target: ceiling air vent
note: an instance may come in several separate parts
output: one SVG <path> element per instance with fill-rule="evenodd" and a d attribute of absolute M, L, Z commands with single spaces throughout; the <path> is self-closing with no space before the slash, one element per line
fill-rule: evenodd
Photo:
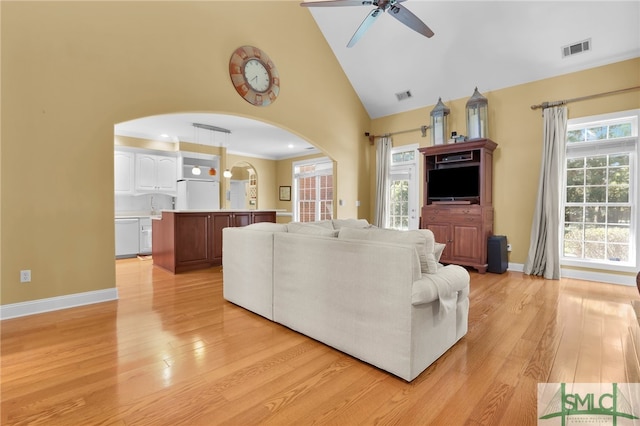
<path fill-rule="evenodd" d="M 398 101 L 402 101 L 412 97 L 412 95 L 410 91 L 408 90 L 401 92 L 395 94 L 398 100 Z"/>
<path fill-rule="evenodd" d="M 563 58 L 587 51 L 591 50 L 591 39 L 587 39 L 573 44 L 562 47 L 562 54 Z"/>

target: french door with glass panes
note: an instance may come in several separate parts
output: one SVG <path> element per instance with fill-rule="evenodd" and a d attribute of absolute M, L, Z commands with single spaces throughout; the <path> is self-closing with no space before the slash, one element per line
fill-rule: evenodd
<path fill-rule="evenodd" d="M 389 178 L 388 183 L 386 227 L 394 229 L 407 230 L 419 229 L 419 222 L 417 166 L 415 151 L 415 147 L 401 147 L 393 150 Z"/>

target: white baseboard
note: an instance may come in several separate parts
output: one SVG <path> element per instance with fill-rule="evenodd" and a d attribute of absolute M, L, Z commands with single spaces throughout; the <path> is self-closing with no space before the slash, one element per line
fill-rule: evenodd
<path fill-rule="evenodd" d="M 115 300 L 118 300 L 118 292 L 117 288 L 111 288 L 109 289 L 99 290 L 49 298 L 3 305 L 0 306 L 0 320 L 2 320 L 36 314 L 64 309 L 98 303 Z"/>
<path fill-rule="evenodd" d="M 524 266 L 523 264 L 511 263 L 512 262 L 508 263 L 508 270 L 510 271 L 523 272 L 524 268 Z"/>
<path fill-rule="evenodd" d="M 581 270 L 561 268 L 561 278 L 570 278 L 588 281 L 593 281 L 629 286 L 636 286 L 636 276 L 615 274 L 603 272 L 597 272 L 585 270 Z M 524 268 L 524 264 L 519 264 L 509 263 L 508 270 L 512 271 L 523 272 Z"/>

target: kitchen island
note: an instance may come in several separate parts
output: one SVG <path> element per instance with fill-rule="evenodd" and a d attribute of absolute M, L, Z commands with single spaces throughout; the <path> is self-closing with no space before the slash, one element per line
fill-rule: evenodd
<path fill-rule="evenodd" d="M 216 210 L 212 211 L 192 210 L 163 210 L 160 217 L 152 220 L 152 258 L 155 265 L 174 273 L 206 268 L 222 264 L 222 229 L 228 227 L 238 227 L 260 222 L 276 222 L 276 210 Z"/>

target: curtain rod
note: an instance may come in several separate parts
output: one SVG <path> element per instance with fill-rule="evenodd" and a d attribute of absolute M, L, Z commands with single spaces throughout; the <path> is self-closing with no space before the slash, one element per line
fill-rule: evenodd
<path fill-rule="evenodd" d="M 373 135 L 368 132 L 365 132 L 364 136 L 369 138 L 370 145 L 373 145 L 375 138 L 388 137 L 393 135 L 406 133 L 418 131 L 422 131 L 422 137 L 426 137 L 426 130 L 432 127 L 430 126 L 424 125 L 418 128 L 399 131 L 390 133 L 386 133 L 382 135 Z"/>
<path fill-rule="evenodd" d="M 555 101 L 549 102 L 544 102 L 538 105 L 532 105 L 531 108 L 532 110 L 541 109 L 545 109 L 551 107 L 562 105 L 572 102 L 580 101 L 605 96 L 631 91 L 635 90 L 640 89 L 640 86 L 633 87 L 612 91 L 595 94 L 564 100 Z"/>

